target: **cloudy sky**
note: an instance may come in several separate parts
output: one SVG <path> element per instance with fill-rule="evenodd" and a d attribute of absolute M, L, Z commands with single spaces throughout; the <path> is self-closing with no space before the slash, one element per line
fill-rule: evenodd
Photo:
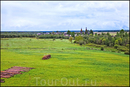
<path fill-rule="evenodd" d="M 118 30 L 123 28 L 124 29 L 129 29 L 129 1 L 1 1 L 1 31 L 46 31 L 51 30 L 49 31 L 72 30 L 79 30 L 82 28 L 84 31 L 87 26 L 88 29 L 99 30 L 109 30 L 118 29 Z"/>

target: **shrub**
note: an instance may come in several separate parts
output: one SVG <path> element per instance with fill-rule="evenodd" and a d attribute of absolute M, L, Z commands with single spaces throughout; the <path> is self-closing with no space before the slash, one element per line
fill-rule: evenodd
<path fill-rule="evenodd" d="M 115 52 L 115 50 L 110 51 L 113 52 Z"/>
<path fill-rule="evenodd" d="M 100 45 L 96 45 L 96 47 L 102 47 Z"/>
<path fill-rule="evenodd" d="M 55 39 L 56 38 L 53 38 L 53 42 Z"/>
<path fill-rule="evenodd" d="M 80 40 L 79 43 L 81 45 L 85 42 L 82 40 Z"/>
<path fill-rule="evenodd" d="M 124 54 L 130 55 L 129 50 L 127 51 L 125 51 Z"/>
<path fill-rule="evenodd" d="M 101 47 L 101 50 L 104 50 L 104 47 Z"/>
<path fill-rule="evenodd" d="M 129 44 L 126 44 L 126 47 L 129 48 Z"/>
<path fill-rule="evenodd" d="M 86 44 L 86 42 L 82 42 L 84 43 L 85 46 Z"/>
<path fill-rule="evenodd" d="M 62 39 L 63 38 L 59 39 L 62 40 Z"/>
<path fill-rule="evenodd" d="M 109 47 L 113 46 L 112 45 L 112 43 L 109 43 Z"/>
<path fill-rule="evenodd" d="M 73 37 L 72 38 L 70 35 L 69 40 L 72 44 Z"/>
<path fill-rule="evenodd" d="M 128 51 L 128 49 L 123 47 L 118 47 L 117 50 L 125 52 L 126 51 Z"/>
<path fill-rule="evenodd" d="M 75 41 L 78 41 L 83 40 L 83 37 L 81 36 L 76 36 L 75 39 Z"/>
<path fill-rule="evenodd" d="M 118 46 L 117 44 L 113 46 L 115 47 L 113 48 L 116 48 L 117 50 Z"/>
<path fill-rule="evenodd" d="M 76 41 L 77 44 L 79 44 L 79 41 Z"/>
<path fill-rule="evenodd" d="M 119 50 L 118 53 L 121 53 Z"/>
<path fill-rule="evenodd" d="M 88 43 L 88 40 L 86 39 L 84 39 L 84 42 Z"/>
<path fill-rule="evenodd" d="M 76 43 L 76 41 L 73 42 Z"/>
<path fill-rule="evenodd" d="M 64 39 L 69 39 L 69 36 L 64 36 Z"/>

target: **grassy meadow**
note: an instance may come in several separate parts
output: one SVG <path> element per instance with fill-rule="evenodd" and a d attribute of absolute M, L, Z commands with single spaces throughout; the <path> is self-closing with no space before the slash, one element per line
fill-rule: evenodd
<path fill-rule="evenodd" d="M 124 53 L 119 53 L 107 51 L 102 51 L 98 49 L 94 48 L 95 49 L 87 49 L 88 46 L 82 46 L 75 44 L 71 44 L 68 39 L 62 39 L 64 40 L 56 39 L 54 42 L 53 39 L 45 39 L 25 38 L 8 38 L 4 39 L 1 39 L 1 71 L 5 70 L 14 66 L 29 67 L 36 68 L 34 69 L 33 69 L 28 72 L 23 72 L 23 74 L 18 74 L 13 77 L 9 78 L 3 78 L 5 79 L 5 83 L 1 83 L 2 86 L 52 86 L 65 86 L 93 86 L 91 85 L 100 86 L 129 86 L 129 55 L 125 55 Z M 42 56 L 49 54 L 50 54 L 51 58 L 47 60 L 42 60 Z"/>

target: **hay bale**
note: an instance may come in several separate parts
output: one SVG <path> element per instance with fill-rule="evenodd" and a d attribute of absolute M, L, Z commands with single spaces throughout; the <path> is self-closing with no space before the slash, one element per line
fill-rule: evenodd
<path fill-rule="evenodd" d="M 51 55 L 50 54 L 45 56 L 41 59 L 44 60 L 51 58 Z"/>

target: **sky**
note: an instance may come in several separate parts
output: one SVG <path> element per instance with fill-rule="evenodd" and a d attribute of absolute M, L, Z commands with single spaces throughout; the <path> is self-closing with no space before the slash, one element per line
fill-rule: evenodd
<path fill-rule="evenodd" d="M 55 31 L 74 30 L 79 30 L 82 28 L 84 31 L 87 27 L 88 30 L 92 29 L 93 30 L 112 30 L 129 29 L 129 1 L 1 1 L 1 31 Z"/>

